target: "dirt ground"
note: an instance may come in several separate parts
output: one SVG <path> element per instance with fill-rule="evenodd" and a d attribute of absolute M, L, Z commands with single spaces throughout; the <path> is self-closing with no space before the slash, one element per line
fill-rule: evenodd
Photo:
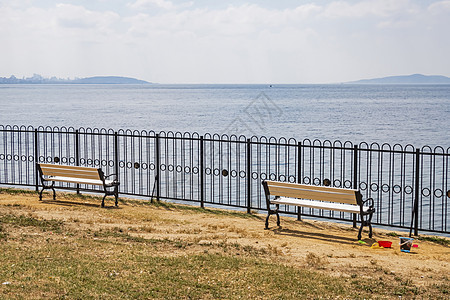
<path fill-rule="evenodd" d="M 187 209 L 179 209 L 171 205 L 142 205 L 139 201 L 123 199 L 117 208 L 113 207 L 112 200 L 107 201 L 107 207 L 102 210 L 98 200 L 67 197 L 62 193 L 58 193 L 58 201 L 49 200 L 39 201 L 37 194 L 16 194 L 0 193 L 0 214 L 21 213 L 41 218 L 63 220 L 65 225 L 79 230 L 88 229 L 94 230 L 120 228 L 132 235 L 150 239 L 167 239 L 190 242 L 191 247 L 165 253 L 160 255 L 182 255 L 205 251 L 204 245 L 212 245 L 224 242 L 266 251 L 271 253 L 269 259 L 290 265 L 311 268 L 329 275 L 347 277 L 362 276 L 372 278 L 408 279 L 415 285 L 419 286 L 447 282 L 450 268 L 450 247 L 428 241 L 414 240 L 418 247 L 413 249 L 411 253 L 401 252 L 399 248 L 399 238 L 393 235 L 394 230 L 383 230 L 375 227 L 373 238 L 369 239 L 366 231 L 362 232 L 364 244 L 357 241 L 357 229 L 352 228 L 351 224 L 338 224 L 328 221 L 304 220 L 300 221 L 287 217 L 282 217 L 281 228 L 276 226 L 275 217 L 271 216 L 270 229 L 264 230 L 264 215 L 257 215 L 253 217 L 239 216 L 239 212 L 210 213 L 216 209 L 206 208 L 209 212 Z M 392 248 L 375 249 L 370 246 L 377 241 L 392 241 Z M 397 232 L 398 236 L 408 235 L 405 233 Z"/>

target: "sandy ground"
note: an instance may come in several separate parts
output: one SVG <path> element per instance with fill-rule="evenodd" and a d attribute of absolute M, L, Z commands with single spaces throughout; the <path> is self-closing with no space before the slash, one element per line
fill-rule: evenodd
<path fill-rule="evenodd" d="M 31 194 L 12 195 L 0 192 L 0 214 L 17 213 L 32 215 L 39 218 L 64 220 L 65 226 L 72 226 L 79 230 L 88 229 L 95 230 L 113 228 L 120 228 L 130 234 L 146 238 L 158 238 L 189 242 L 190 247 L 160 255 L 183 255 L 187 253 L 204 252 L 204 245 L 212 245 L 220 243 L 238 244 L 242 247 L 251 247 L 270 254 L 268 259 L 294 266 L 309 268 L 334 276 L 350 277 L 361 276 L 377 279 L 407 279 L 417 286 L 448 282 L 450 262 L 450 247 L 416 239 L 414 243 L 419 246 L 410 253 L 401 252 L 399 248 L 399 238 L 391 235 L 395 230 L 390 231 L 374 228 L 374 235 L 372 239 L 367 238 L 367 230 L 363 232 L 364 245 L 357 241 L 357 229 L 352 228 L 351 224 L 338 224 L 327 221 L 304 220 L 298 221 L 293 218 L 282 217 L 281 228 L 276 226 L 275 217 L 271 217 L 270 230 L 264 230 L 264 215 L 258 215 L 250 218 L 237 215 L 238 213 L 209 213 L 164 206 L 142 205 L 136 201 L 122 201 L 118 208 L 114 208 L 111 200 L 107 201 L 107 208 L 101 209 L 98 200 L 89 199 L 65 198 L 63 193 L 59 193 L 57 202 L 49 199 L 40 202 L 37 195 Z M 370 247 L 375 241 L 392 241 L 392 248 L 374 249 Z M 397 232 L 400 237 L 406 233 Z M 214 210 L 207 207 L 208 212 Z"/>

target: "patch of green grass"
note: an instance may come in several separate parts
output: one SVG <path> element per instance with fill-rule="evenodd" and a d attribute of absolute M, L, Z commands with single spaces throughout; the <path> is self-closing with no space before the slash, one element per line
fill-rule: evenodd
<path fill-rule="evenodd" d="M 232 255 L 210 254 L 188 254 L 177 256 L 164 256 L 162 252 L 149 250 L 149 246 L 138 243 L 99 244 L 92 240 L 79 238 L 73 241 L 32 247 L 12 245 L 0 245 L 0 251 L 5 254 L 0 259 L 0 279 L 12 283 L 2 289 L 2 293 L 5 298 L 26 298 L 31 295 L 39 295 L 43 298 L 95 299 L 99 298 L 116 299 L 307 299 L 321 298 L 325 299 L 344 298 L 359 299 L 376 297 L 387 298 L 397 296 L 421 295 L 422 291 L 406 282 L 384 284 L 368 279 L 360 278 L 349 281 L 315 272 L 258 259 L 258 257 L 246 258 Z M 432 291 L 436 297 L 445 296 L 445 288 L 435 287 Z"/>
<path fill-rule="evenodd" d="M 2 188 L 4 187 L 0 188 L 0 193 L 3 194 L 19 195 L 26 194 L 34 194 L 38 193 L 34 190 L 21 189 L 9 188 Z"/>
<path fill-rule="evenodd" d="M 94 238 L 112 238 L 117 239 L 124 242 L 129 242 L 142 243 L 154 245 L 162 245 L 169 246 L 175 248 L 185 248 L 188 246 L 193 245 L 184 241 L 165 239 L 147 239 L 142 237 L 136 236 L 131 235 L 120 228 L 116 227 L 108 230 L 101 229 L 94 232 L 90 232 Z"/>
<path fill-rule="evenodd" d="M 91 194 L 72 192 L 74 193 L 64 193 L 64 198 L 70 200 L 74 200 L 72 199 L 79 200 L 91 200 L 102 201 L 103 196 L 99 196 Z M 114 196 L 109 196 L 104 200 L 107 200 L 112 199 L 110 198 Z M 99 193 L 102 193 L 102 191 L 99 191 Z"/>
<path fill-rule="evenodd" d="M 434 242 L 435 243 L 446 246 L 449 246 L 450 242 L 450 240 L 444 238 L 433 236 L 423 236 L 416 238 L 419 240 Z"/>
<path fill-rule="evenodd" d="M 342 284 L 341 280 L 316 273 L 259 260 L 255 258 L 244 258 L 214 254 L 186 255 L 171 257 L 162 256 L 148 251 L 148 247 L 133 244 L 133 248 L 124 244 L 113 245 L 105 251 L 105 245 L 86 240 L 76 240 L 77 247 L 70 243 L 56 243 L 32 249 L 23 246 L 18 250 L 1 244 L 0 249 L 4 254 L 0 260 L 0 279 L 12 283 L 2 289 L 3 297 L 26 298 L 31 295 L 39 295 L 44 298 L 71 298 L 76 299 L 97 298 L 120 299 L 217 299 L 259 298 L 270 299 L 296 299 L 320 296 L 324 298 L 332 298 L 338 295 L 359 294 L 351 290 L 352 286 Z"/>
<path fill-rule="evenodd" d="M 7 204 L 4 206 L 9 207 L 15 207 L 13 208 L 21 207 L 25 207 L 21 204 L 13 203 L 15 204 Z"/>
<path fill-rule="evenodd" d="M 14 226 L 25 227 L 27 226 L 39 228 L 44 231 L 48 231 L 61 232 L 62 227 L 64 222 L 62 221 L 53 219 L 49 220 L 43 219 L 39 219 L 32 217 L 21 215 L 8 214 L 0 216 L 0 223 L 10 224 Z"/>
<path fill-rule="evenodd" d="M 0 226 L 0 241 L 1 239 L 5 239 L 7 238 L 7 234 L 4 229 L 1 223 Z"/>
<path fill-rule="evenodd" d="M 125 232 L 120 228 L 114 228 L 111 230 L 100 230 L 93 233 L 93 236 L 97 238 L 107 238 L 109 237 L 121 239 L 124 241 L 131 242 L 138 242 L 140 243 L 148 241 L 148 240 L 141 237 L 139 237 L 133 236 Z"/>
<path fill-rule="evenodd" d="M 194 206 L 186 205 L 175 204 L 163 201 L 158 201 L 154 200 L 153 203 L 143 202 L 157 207 L 166 208 L 164 209 L 173 210 L 189 211 L 199 213 L 205 213 L 215 215 L 229 216 L 242 218 L 249 219 L 261 219 L 260 216 L 255 215 L 241 212 L 225 210 L 217 209 L 211 209 L 198 207 Z"/>
<path fill-rule="evenodd" d="M 132 236 L 128 230 L 120 227 L 96 230 L 87 230 L 69 226 L 64 227 L 64 233 L 53 229 L 63 227 L 62 222 L 19 215 L 20 208 L 17 216 L 11 214 L 0 216 L 0 234 L 6 229 L 14 236 L 16 230 L 27 239 L 13 239 L 0 243 L 0 282 L 9 282 L 9 285 L 0 285 L 0 298 L 11 299 L 45 298 L 96 299 L 239 299 L 353 299 L 413 297 L 430 298 L 445 298 L 448 294 L 448 285 L 444 282 L 418 289 L 412 281 L 404 279 L 379 281 L 366 276 L 336 277 L 314 271 L 279 263 L 280 252 L 276 248 L 263 250 L 233 242 L 214 243 L 201 245 L 182 240 L 156 239 L 147 239 Z M 47 235 L 36 233 L 32 227 L 55 231 L 50 239 L 41 239 Z M 309 257 L 316 264 L 315 257 Z"/>
<path fill-rule="evenodd" d="M 386 234 L 387 236 L 398 237 L 400 236 L 395 232 L 390 232 Z"/>
<path fill-rule="evenodd" d="M 435 288 L 443 294 L 446 295 L 450 295 L 450 285 L 448 284 L 444 284 L 440 285 L 434 285 Z"/>

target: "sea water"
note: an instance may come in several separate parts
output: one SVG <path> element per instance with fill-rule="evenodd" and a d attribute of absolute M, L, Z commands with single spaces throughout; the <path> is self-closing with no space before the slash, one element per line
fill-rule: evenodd
<path fill-rule="evenodd" d="M 284 137 L 288 138 L 350 141 L 354 143 L 371 142 L 406 145 L 410 144 L 416 147 L 441 145 L 446 149 L 449 145 L 450 85 L 352 85 L 348 84 L 332 85 L 169 85 L 151 84 L 147 85 L 0 85 L 0 125 L 22 125 L 60 127 L 121 129 L 207 133 Z"/>

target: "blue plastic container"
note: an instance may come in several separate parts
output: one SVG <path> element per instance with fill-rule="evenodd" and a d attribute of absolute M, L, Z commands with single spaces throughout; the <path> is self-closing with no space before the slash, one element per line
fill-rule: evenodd
<path fill-rule="evenodd" d="M 405 237 L 400 237 L 400 250 L 403 252 L 410 252 L 412 247 L 413 238 Z"/>

